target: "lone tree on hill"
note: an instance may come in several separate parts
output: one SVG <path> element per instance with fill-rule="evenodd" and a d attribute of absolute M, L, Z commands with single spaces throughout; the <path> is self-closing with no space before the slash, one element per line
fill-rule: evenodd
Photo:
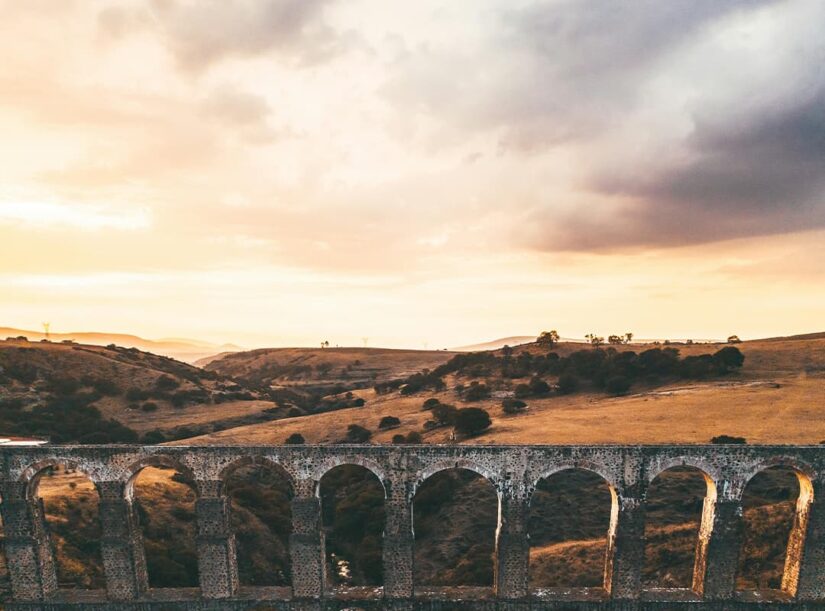
<path fill-rule="evenodd" d="M 480 434 L 491 426 L 492 423 L 488 413 L 484 409 L 471 407 L 459 409 L 456 414 L 455 421 L 455 429 L 457 433 L 468 437 Z"/>
<path fill-rule="evenodd" d="M 350 424 L 347 430 L 347 434 L 345 439 L 347 443 L 365 443 L 371 438 L 372 434 L 368 429 L 356 424 Z"/>
<path fill-rule="evenodd" d="M 739 335 L 732 335 L 727 338 L 727 343 L 732 344 L 741 343 L 742 340 L 737 336 Z"/>
<path fill-rule="evenodd" d="M 632 332 L 628 332 L 624 334 L 624 342 L 625 344 L 629 344 L 631 342 L 634 335 Z"/>
<path fill-rule="evenodd" d="M 285 444 L 292 445 L 301 445 L 305 443 L 305 438 L 299 433 L 293 433 L 289 435 L 285 441 Z"/>
<path fill-rule="evenodd" d="M 593 347 L 597 348 L 601 346 L 604 342 L 604 337 L 595 335 L 597 334 L 589 333 L 585 337 L 590 343 Z"/>
<path fill-rule="evenodd" d="M 559 342 L 560 338 L 559 333 L 555 330 L 541 332 L 536 341 L 538 345 L 552 348 Z"/>

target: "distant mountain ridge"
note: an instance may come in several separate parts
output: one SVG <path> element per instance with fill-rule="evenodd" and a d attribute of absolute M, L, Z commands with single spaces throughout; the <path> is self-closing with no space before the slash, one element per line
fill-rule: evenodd
<path fill-rule="evenodd" d="M 173 338 L 154 340 L 146 339 L 132 334 L 120 333 L 92 332 L 77 332 L 57 333 L 51 332 L 48 337 L 53 342 L 72 341 L 79 343 L 103 346 L 113 344 L 128 348 L 135 348 L 145 351 L 174 358 L 189 363 L 220 353 L 228 353 L 242 350 L 242 348 L 233 344 L 225 344 L 221 345 L 203 341 L 185 338 Z M 0 338 L 24 336 L 31 341 L 39 341 L 46 338 L 45 332 L 5 327 L 0 327 Z"/>

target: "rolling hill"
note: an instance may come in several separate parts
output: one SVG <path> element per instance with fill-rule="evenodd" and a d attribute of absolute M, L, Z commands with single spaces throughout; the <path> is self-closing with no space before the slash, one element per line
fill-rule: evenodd
<path fill-rule="evenodd" d="M 191 363 L 217 353 L 224 353 L 241 350 L 241 348 L 232 344 L 219 345 L 198 340 L 179 338 L 152 340 L 129 334 L 97 332 L 71 332 L 67 333 L 49 333 L 49 339 L 56 343 L 67 341 L 82 344 L 104 346 L 112 344 L 127 348 L 134 348 Z M 33 342 L 46 339 L 45 334 L 40 331 L 24 330 L 6 327 L 0 327 L 0 338 L 11 338 L 24 337 Z"/>

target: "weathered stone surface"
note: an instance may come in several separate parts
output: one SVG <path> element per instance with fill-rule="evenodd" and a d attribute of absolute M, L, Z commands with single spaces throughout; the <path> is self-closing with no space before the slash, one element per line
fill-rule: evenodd
<path fill-rule="evenodd" d="M 274 446 L 268 447 L 56 446 L 0 448 L 0 502 L 6 533 L 6 552 L 14 595 L 11 609 L 272 609 L 307 610 L 348 609 L 447 610 L 607 609 L 617 611 L 695 609 L 825 609 L 825 512 L 823 506 L 825 446 L 445 446 Z M 463 595 L 460 588 L 419 595 L 413 582 L 413 497 L 418 486 L 431 475 L 451 467 L 469 469 L 488 479 L 496 489 L 500 505 L 494 588 L 477 596 Z M 540 479 L 569 468 L 587 469 L 602 476 L 612 489 L 613 511 L 603 588 L 587 591 L 528 591 L 529 542 L 527 519 L 531 497 Z M 324 544 L 318 487 L 322 475 L 343 463 L 364 466 L 376 475 L 385 489 L 384 596 L 341 596 L 326 587 Z M 223 479 L 236 468 L 248 464 L 272 464 L 285 471 L 293 488 L 292 589 L 239 588 L 234 538 L 229 527 L 229 505 L 223 491 Z M 137 472 L 149 465 L 176 468 L 197 484 L 199 590 L 148 590 L 142 540 L 134 518 L 131 486 Z M 639 581 L 644 555 L 644 508 L 647 486 L 660 472 L 676 466 L 693 466 L 705 473 L 708 484 L 692 591 L 643 590 Z M 53 556 L 40 505 L 34 493 L 39 475 L 48 467 L 63 464 L 85 472 L 99 489 L 103 529 L 102 552 L 107 581 L 107 591 L 76 593 L 57 589 Z M 741 496 L 750 478 L 768 467 L 783 465 L 795 470 L 802 490 L 790 542 L 779 601 L 768 604 L 761 595 L 735 592 L 735 575 L 742 534 Z"/>

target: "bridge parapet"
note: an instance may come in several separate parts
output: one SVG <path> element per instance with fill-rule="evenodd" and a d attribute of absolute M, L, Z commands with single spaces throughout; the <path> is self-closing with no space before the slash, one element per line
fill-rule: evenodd
<path fill-rule="evenodd" d="M 800 609 L 825 608 L 825 446 L 450 446 L 309 445 L 303 446 L 53 446 L 0 448 L 0 492 L 7 558 L 14 598 L 9 608 L 59 608 L 162 609 L 250 608 L 271 605 L 281 609 L 386 608 L 409 609 L 487 608 L 514 609 L 597 609 L 757 608 L 763 603 L 758 595 L 735 592 L 736 567 L 742 542 L 742 494 L 750 478 L 768 467 L 785 466 L 795 470 L 800 482 L 800 494 L 782 582 L 783 605 Z M 470 469 L 490 481 L 498 494 L 499 506 L 494 587 L 477 600 L 467 591 L 426 592 L 414 583 L 413 499 L 417 488 L 431 475 L 452 468 Z M 613 506 L 603 588 L 586 591 L 529 591 L 529 538 L 527 524 L 531 497 L 541 479 L 569 468 L 590 470 L 603 478 L 612 490 Z M 359 596 L 351 592 L 341 601 L 326 582 L 324 535 L 318 486 L 323 475 L 339 465 L 359 465 L 374 473 L 384 487 L 386 517 L 383 552 L 384 584 L 378 601 L 374 592 Z M 274 597 L 272 589 L 239 588 L 235 544 L 223 482 L 236 467 L 252 464 L 276 465 L 288 476 L 293 490 L 291 539 L 292 586 Z M 136 475 L 146 466 L 174 467 L 195 482 L 200 587 L 194 591 L 167 593 L 149 590 L 141 534 L 134 511 L 132 487 Z M 101 543 L 107 588 L 76 601 L 57 587 L 54 557 L 35 485 L 43 471 L 55 465 L 70 466 L 86 474 L 98 489 L 103 536 Z M 645 500 L 650 483 L 663 471 L 678 466 L 691 466 L 703 472 L 708 484 L 696 557 L 693 588 L 683 591 L 645 590 L 641 578 L 644 561 Z"/>

